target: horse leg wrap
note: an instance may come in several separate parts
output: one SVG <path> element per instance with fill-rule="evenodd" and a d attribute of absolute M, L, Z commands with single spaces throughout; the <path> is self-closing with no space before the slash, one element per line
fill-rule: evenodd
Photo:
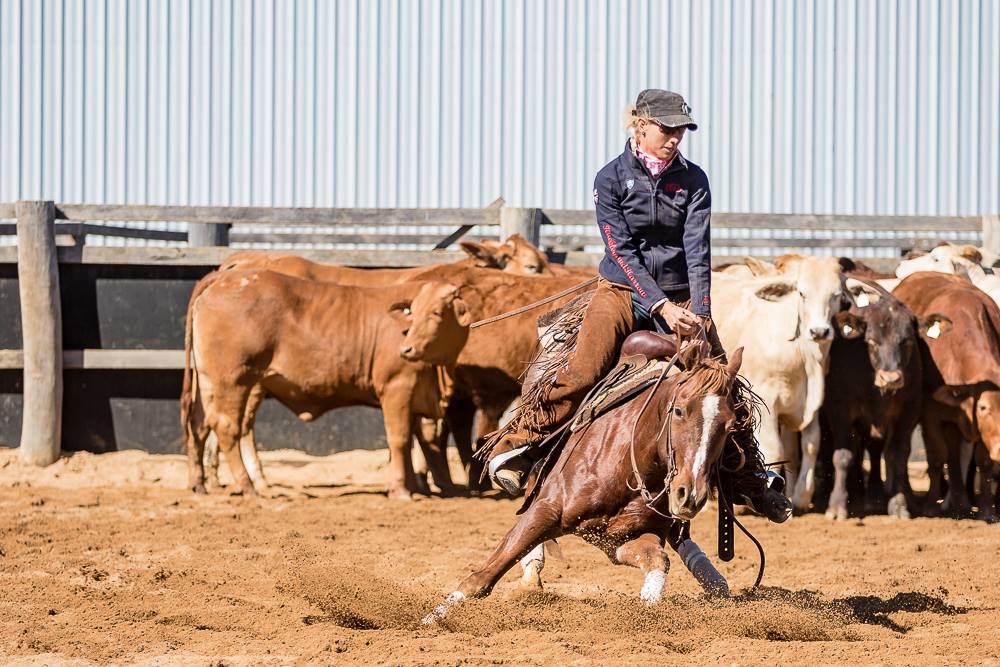
<path fill-rule="evenodd" d="M 421 624 L 426 625 L 433 624 L 445 616 L 449 608 L 455 604 L 465 599 L 466 595 L 459 591 L 454 591 L 446 598 L 444 602 L 434 607 L 434 609 L 421 620 Z"/>
<path fill-rule="evenodd" d="M 728 597 L 730 592 L 727 580 L 714 566 L 699 546 L 692 539 L 686 539 L 677 548 L 677 552 L 681 557 L 685 565 L 708 595 L 723 597 Z"/>
<path fill-rule="evenodd" d="M 520 564 L 523 570 L 523 575 L 520 584 L 522 588 L 535 589 L 542 589 L 541 574 L 545 561 L 544 542 L 536 546 L 521 559 Z"/>

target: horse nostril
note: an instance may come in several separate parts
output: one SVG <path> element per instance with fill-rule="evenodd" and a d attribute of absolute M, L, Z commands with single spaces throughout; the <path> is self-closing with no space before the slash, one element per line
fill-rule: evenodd
<path fill-rule="evenodd" d="M 687 498 L 687 492 L 686 487 L 680 486 L 677 491 L 677 500 L 679 505 L 683 506 Z"/>

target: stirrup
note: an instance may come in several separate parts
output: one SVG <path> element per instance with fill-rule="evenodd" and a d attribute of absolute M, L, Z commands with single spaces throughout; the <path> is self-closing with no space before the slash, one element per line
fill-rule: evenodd
<path fill-rule="evenodd" d="M 519 494 L 521 490 L 520 478 L 524 475 L 517 474 L 505 475 L 498 478 L 498 473 L 502 471 L 513 473 L 516 471 L 507 471 L 503 470 L 503 465 L 516 458 L 528 450 L 529 446 L 523 446 L 495 456 L 489 461 L 487 469 L 491 480 L 510 494 L 510 495 L 515 496 Z"/>

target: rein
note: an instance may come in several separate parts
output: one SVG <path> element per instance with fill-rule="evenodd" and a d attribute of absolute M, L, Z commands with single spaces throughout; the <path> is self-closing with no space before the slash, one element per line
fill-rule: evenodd
<path fill-rule="evenodd" d="M 638 424 L 655 393 L 671 368 L 675 366 L 679 357 L 679 350 L 663 369 L 650 390 L 633 424 L 630 445 L 630 457 L 633 475 L 635 479 L 635 487 L 631 482 L 627 482 L 628 488 L 634 492 L 638 492 L 645 502 L 647 508 L 665 518 L 675 518 L 668 513 L 664 513 L 653 506 L 661 497 L 669 491 L 671 481 L 677 474 L 674 451 L 670 432 L 670 428 L 677 392 L 672 396 L 668 410 L 668 415 L 656 438 L 657 443 L 662 435 L 665 428 L 667 432 L 668 471 L 665 477 L 663 489 L 654 496 L 648 489 L 638 468 L 635 451 L 635 436 Z"/>
<path fill-rule="evenodd" d="M 489 318 L 477 321 L 470 325 L 470 329 L 474 329 L 483 326 L 515 316 L 549 303 L 578 290 L 591 285 L 597 282 L 599 277 L 596 276 L 583 282 L 543 299 L 511 311 Z"/>

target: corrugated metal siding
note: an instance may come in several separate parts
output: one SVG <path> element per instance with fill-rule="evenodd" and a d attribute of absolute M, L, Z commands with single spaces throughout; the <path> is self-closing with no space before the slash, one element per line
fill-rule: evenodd
<path fill-rule="evenodd" d="M 713 182 L 715 208 L 728 211 L 966 215 L 1000 211 L 1000 0 L 935 1 L 655 0 L 360 1 L 166 0 L 0 0 L 0 200 L 48 198 L 56 201 L 386 207 L 484 206 L 499 195 L 512 205 L 588 208 L 593 174 L 622 147 L 621 112 L 643 86 L 667 87 L 685 92 L 702 127 L 684 141 L 687 154 L 706 168 Z"/>

